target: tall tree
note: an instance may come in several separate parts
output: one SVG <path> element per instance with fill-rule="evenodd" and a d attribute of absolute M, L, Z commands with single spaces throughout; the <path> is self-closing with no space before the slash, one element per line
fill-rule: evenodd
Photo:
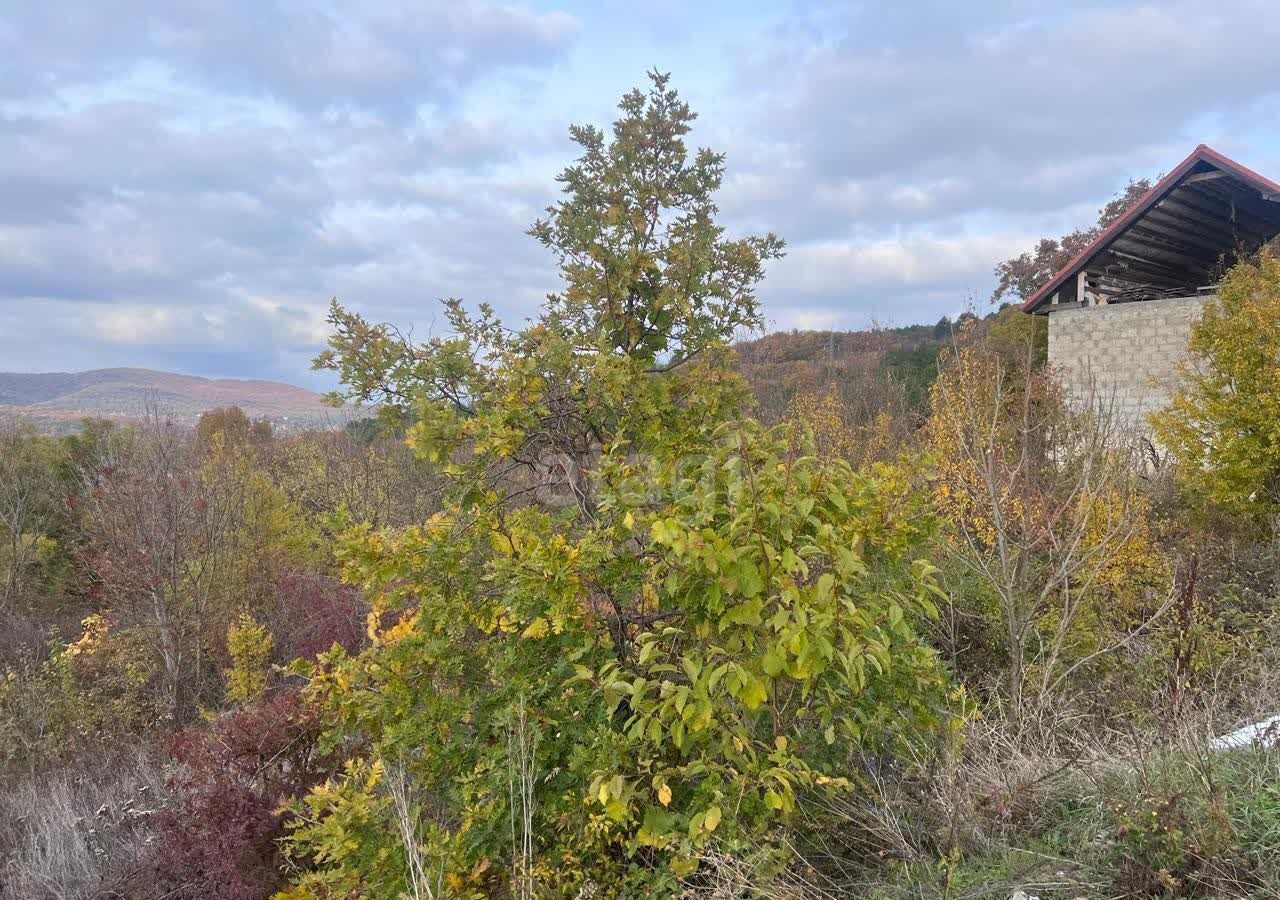
<path fill-rule="evenodd" d="M 344 778 L 309 795 L 292 843 L 294 854 L 320 864 L 307 881 L 334 893 L 376 884 L 381 896 L 497 893 L 510 896 L 658 896 L 673 894 L 710 844 L 778 847 L 798 790 L 837 790 L 850 747 L 887 744 L 895 730 L 926 719 L 942 679 L 932 655 L 916 638 L 913 623 L 929 613 L 929 567 L 912 565 L 911 553 L 932 524 L 910 477 L 889 469 L 856 476 L 845 462 L 818 455 L 794 430 L 766 431 L 739 418 L 745 391 L 727 356 L 734 330 L 761 321 L 755 288 L 783 243 L 775 237 L 729 239 L 713 219 L 724 159 L 707 149 L 691 154 L 684 141 L 695 116 L 656 72 L 648 90 L 626 94 L 610 140 L 592 127 L 571 129 L 583 155 L 560 178 L 565 195 L 531 231 L 560 261 L 564 282 L 530 326 L 505 330 L 485 307 L 474 317 L 450 300 L 455 335 L 418 346 L 335 305 L 331 348 L 317 363 L 339 373 L 353 399 L 383 401 L 382 415 L 408 424 L 407 437 L 448 479 L 443 510 L 418 527 L 379 530 L 357 524 L 339 549 L 346 578 L 368 594 L 370 647 L 355 658 L 336 651 L 305 671 L 336 725 L 332 740 L 355 739 L 365 750 Z"/>
<path fill-rule="evenodd" d="M 1038 289 L 1151 189 L 1158 178 L 1131 180 L 1121 192 L 1099 210 L 1097 222 L 1093 227 L 1075 230 L 1059 238 L 1042 238 L 1033 249 L 999 263 L 994 270 L 998 280 L 991 299 L 993 303 L 1011 300 L 1023 302 L 1032 296 Z"/>
<path fill-rule="evenodd" d="M 89 568 L 97 581 L 101 600 L 122 626 L 144 635 L 158 662 L 161 710 L 180 723 L 200 704 L 217 700 L 220 675 L 210 656 L 220 654 L 230 622 L 268 595 L 271 583 L 288 562 L 307 554 L 310 537 L 294 505 L 253 465 L 253 454 L 245 448 L 227 446 L 220 434 L 212 436 L 210 446 L 201 446 L 189 431 L 178 427 L 152 412 L 127 441 L 116 441 L 85 476 L 90 484 L 86 506 Z"/>
<path fill-rule="evenodd" d="M 715 222 L 715 194 L 724 179 L 724 156 L 703 148 L 692 154 L 684 141 L 696 117 L 660 73 L 652 73 L 649 91 L 633 90 L 623 98 L 610 142 L 593 126 L 574 126 L 570 132 L 583 154 L 558 177 L 565 195 L 529 231 L 560 260 L 563 282 L 532 325 L 516 332 L 504 328 L 486 304 L 473 316 L 455 299 L 445 305 L 454 334 L 415 346 L 389 325 L 373 325 L 335 303 L 329 317 L 335 333 L 315 366 L 336 371 L 346 386 L 345 399 L 381 402 L 382 415 L 398 423 L 413 421 L 408 440 L 438 462 L 448 460 L 461 448 L 470 465 L 445 470 L 472 483 L 529 493 L 591 509 L 591 487 L 584 475 L 599 452 L 623 440 L 640 449 L 657 441 L 670 441 L 736 411 L 745 392 L 722 361 L 736 329 L 763 323 L 756 291 L 767 261 L 780 257 L 784 243 L 772 234 L 730 240 Z"/>
<path fill-rule="evenodd" d="M 58 457 L 54 453 L 54 443 L 40 436 L 30 426 L 15 419 L 0 417 L 0 613 L 5 612 L 23 596 L 29 587 L 29 576 L 42 554 L 48 552 L 51 531 L 59 518 L 60 495 L 57 474 Z"/>

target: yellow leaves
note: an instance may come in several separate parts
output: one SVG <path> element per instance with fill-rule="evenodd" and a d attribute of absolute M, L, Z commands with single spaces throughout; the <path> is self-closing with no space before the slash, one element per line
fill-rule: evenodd
<path fill-rule="evenodd" d="M 659 801 L 664 807 L 669 806 L 672 799 L 672 792 L 670 786 L 664 783 L 657 789 L 657 797 Z"/>
<path fill-rule="evenodd" d="M 380 627 L 384 613 L 381 604 L 375 604 L 366 617 L 367 629 L 367 635 L 374 646 L 384 646 L 393 644 L 411 634 L 417 629 L 420 618 L 420 613 L 416 611 L 402 615 L 392 626 L 384 630 Z"/>
<path fill-rule="evenodd" d="M 599 776 L 588 790 L 588 802 L 595 801 L 604 807 L 604 813 L 611 820 L 618 823 L 626 821 L 629 811 L 629 799 L 634 792 L 620 773 L 610 776 Z"/>
<path fill-rule="evenodd" d="M 700 861 L 695 857 L 691 858 L 679 858 L 670 863 L 673 873 L 682 878 L 690 875 L 697 870 Z"/>
<path fill-rule="evenodd" d="M 752 677 L 741 687 L 740 698 L 745 706 L 749 709 L 756 709 L 768 699 L 768 692 L 763 682 L 759 679 Z"/>
<path fill-rule="evenodd" d="M 1234 267 L 1218 285 L 1217 298 L 1207 303 L 1200 319 L 1192 328 L 1188 346 L 1196 361 L 1183 363 L 1179 385 L 1169 407 L 1149 417 L 1159 443 L 1169 450 L 1182 486 L 1202 503 L 1220 505 L 1261 525 L 1275 509 L 1274 473 L 1280 469 L 1280 446 L 1276 424 L 1280 419 L 1280 254 L 1265 252 Z"/>
<path fill-rule="evenodd" d="M 711 807 L 707 810 L 703 819 L 703 828 L 709 833 L 715 832 L 722 819 L 722 810 L 718 805 Z"/>
<path fill-rule="evenodd" d="M 70 657 L 75 657 L 83 655 L 90 655 L 101 646 L 107 637 L 110 629 L 110 625 L 106 618 L 99 614 L 91 614 L 83 619 L 81 623 L 83 631 L 80 638 L 66 647 L 65 654 Z"/>
<path fill-rule="evenodd" d="M 821 391 L 816 390 L 800 394 L 793 400 L 786 413 L 786 421 L 811 433 L 817 454 L 824 458 L 846 460 L 856 467 L 869 461 L 887 458 L 899 443 L 901 430 L 887 411 L 881 412 L 867 424 L 853 425 L 848 420 L 846 405 L 836 388 L 829 387 Z"/>
<path fill-rule="evenodd" d="M 417 628 L 419 614 L 415 611 L 413 614 L 403 617 L 392 627 L 382 634 L 381 639 L 383 644 L 391 644 L 412 633 Z"/>
<path fill-rule="evenodd" d="M 476 625 L 487 634 L 514 634 L 518 629 L 518 625 L 510 609 L 503 608 L 486 615 L 481 616 Z"/>
<path fill-rule="evenodd" d="M 646 610 L 656 610 L 660 602 L 656 587 L 651 583 L 647 581 L 641 587 L 641 595 L 643 599 Z"/>
<path fill-rule="evenodd" d="M 534 639 L 544 637 L 549 633 L 550 629 L 547 619 L 543 617 L 538 617 L 522 632 L 522 638 L 532 638 Z"/>
<path fill-rule="evenodd" d="M 623 518 L 623 525 L 628 530 L 634 530 L 635 520 L 632 510 L 628 510 Z"/>
<path fill-rule="evenodd" d="M 242 614 L 229 628 L 227 639 L 227 648 L 233 664 L 227 671 L 227 697 L 234 701 L 249 701 L 259 696 L 266 688 L 271 654 L 275 640 L 266 627 L 256 622 L 247 614 Z"/>
<path fill-rule="evenodd" d="M 319 895 L 314 892 L 311 888 L 305 885 L 295 885 L 287 888 L 273 895 L 271 900 L 319 900 Z"/>

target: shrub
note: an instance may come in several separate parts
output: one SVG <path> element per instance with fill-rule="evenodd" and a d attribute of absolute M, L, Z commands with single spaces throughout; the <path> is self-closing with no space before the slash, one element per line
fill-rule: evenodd
<path fill-rule="evenodd" d="M 269 631 L 247 614 L 243 614 L 228 628 L 227 649 L 232 664 L 226 673 L 227 683 L 226 698 L 233 702 L 246 702 L 257 698 L 266 690 L 274 639 Z"/>
<path fill-rule="evenodd" d="M 283 832 L 281 806 L 291 797 L 304 792 L 329 773 L 329 759 L 317 751 L 318 721 L 296 691 L 277 691 L 222 716 L 207 726 L 187 728 L 176 736 L 170 749 L 180 767 L 170 784 L 175 803 L 156 816 L 157 841 L 145 860 L 140 885 L 151 885 L 158 896 L 207 900 L 259 900 L 283 884 L 277 843 Z"/>
<path fill-rule="evenodd" d="M 1280 256 L 1264 251 L 1257 259 L 1241 262 L 1220 282 L 1216 298 L 1207 304 L 1200 320 L 1192 327 L 1189 347 L 1196 361 L 1184 364 L 1181 382 L 1168 408 L 1151 417 L 1157 436 L 1176 461 L 1182 486 L 1197 500 L 1222 506 L 1243 519 L 1270 529 L 1280 528 L 1280 436 L 1274 424 L 1280 419 Z"/>
<path fill-rule="evenodd" d="M 282 664 L 298 659 L 312 659 L 318 654 L 329 650 L 336 644 L 349 653 L 357 653 L 366 640 L 363 612 L 357 589 L 325 576 L 294 571 L 283 574 L 274 582 L 270 612 L 264 620 L 273 635 L 275 650 L 271 661 Z"/>
<path fill-rule="evenodd" d="M 52 645 L 50 653 L 42 659 L 28 652 L 0 674 L 0 764 L 43 767 L 99 744 L 132 739 L 152 726 L 160 715 L 156 700 L 153 660 L 136 630 L 114 628 L 108 619 L 98 614 L 84 618 L 81 637 L 66 646 Z"/>

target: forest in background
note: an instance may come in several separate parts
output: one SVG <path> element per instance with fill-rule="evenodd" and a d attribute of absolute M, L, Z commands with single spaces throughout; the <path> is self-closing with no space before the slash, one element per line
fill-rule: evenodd
<path fill-rule="evenodd" d="M 1275 897 L 1280 890 L 1280 751 L 1261 746 L 1211 750 L 1212 736 L 1277 712 L 1280 537 L 1280 260 L 1266 252 L 1231 271 L 1191 337 L 1199 365 L 1145 435 L 1122 429 L 1102 398 L 1065 398 L 1046 362 L 1045 322 L 1011 305 L 1097 231 L 1087 228 L 1002 264 L 991 310 L 928 326 L 731 340 L 763 321 L 756 289 L 785 246 L 775 235 L 731 239 L 715 221 L 724 157 L 685 146 L 695 116 L 660 74 L 627 96 L 613 129 L 573 128 L 582 156 L 559 177 L 564 196 L 529 231 L 561 264 L 562 284 L 533 322 L 508 329 L 486 308 L 447 303 L 452 334 L 420 344 L 334 303 L 330 348 L 315 361 L 377 415 L 335 430 L 282 435 L 233 407 L 214 410 L 186 429 L 154 410 L 137 426 L 87 420 L 77 434 L 52 438 L 13 418 L 0 431 L 0 898 L 282 900 L 586 897 L 825 898 Z M 1102 228 L 1144 187 L 1137 182 L 1098 216 Z"/>

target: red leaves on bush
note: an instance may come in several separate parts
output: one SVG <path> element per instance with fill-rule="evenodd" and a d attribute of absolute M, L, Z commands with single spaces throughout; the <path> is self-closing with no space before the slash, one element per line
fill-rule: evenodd
<path fill-rule="evenodd" d="M 159 821 L 160 841 L 149 868 L 161 895 L 216 900 L 261 900 L 283 886 L 276 842 L 282 835 L 281 821 L 272 803 L 249 787 L 219 779 L 187 789 L 178 808 L 164 812 Z"/>
<path fill-rule="evenodd" d="M 198 897 L 204 900 L 259 900 L 283 886 L 277 842 L 283 833 L 283 815 L 277 811 L 289 798 L 300 795 L 332 772 L 333 760 L 316 752 L 319 721 L 296 689 L 268 694 L 256 702 L 226 714 L 208 726 L 188 728 L 174 737 L 171 752 L 182 768 L 171 780 L 177 804 L 157 816 L 158 841 L 142 870 L 150 883 L 144 887 L 168 898 Z"/>
<path fill-rule="evenodd" d="M 274 587 L 274 602 L 268 625 L 275 639 L 277 662 L 286 663 L 300 657 L 309 658 L 328 650 L 336 643 L 351 653 L 357 652 L 365 638 L 363 615 L 357 591 L 352 587 L 327 577 L 302 573 L 289 573 L 278 579 Z"/>

